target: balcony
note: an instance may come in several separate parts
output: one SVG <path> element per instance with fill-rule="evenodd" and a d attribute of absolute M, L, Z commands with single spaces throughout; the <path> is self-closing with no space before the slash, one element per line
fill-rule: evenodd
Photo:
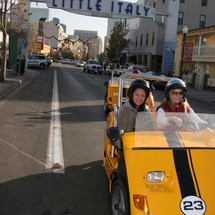
<path fill-rule="evenodd" d="M 206 60 L 206 58 L 211 60 L 215 61 L 215 46 L 209 46 L 211 47 L 205 46 L 194 46 L 193 49 L 193 55 L 192 53 L 193 58 L 199 58 L 197 59 L 201 58 L 202 60 Z"/>

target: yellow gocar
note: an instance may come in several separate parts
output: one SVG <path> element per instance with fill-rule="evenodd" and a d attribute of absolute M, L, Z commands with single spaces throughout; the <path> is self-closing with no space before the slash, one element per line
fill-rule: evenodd
<path fill-rule="evenodd" d="M 214 215 L 215 209 L 214 198 L 215 184 L 215 171 L 212 169 L 215 162 L 215 115 L 209 114 L 202 114 L 198 116 L 207 123 L 204 123 L 184 121 L 183 128 L 177 130 L 168 128 L 159 129 L 156 125 L 156 113 L 144 112 L 137 114 L 135 132 L 125 132 L 117 126 L 117 117 L 118 107 L 114 104 L 114 110 L 109 113 L 107 120 L 105 135 L 105 140 L 103 154 L 103 164 L 109 184 L 110 202 L 111 215 L 184 215 Z M 147 125 L 145 119 L 151 117 L 151 124 Z M 187 119 L 187 114 L 184 118 L 181 112 L 178 118 Z M 117 93 L 121 95 L 122 91 Z"/>

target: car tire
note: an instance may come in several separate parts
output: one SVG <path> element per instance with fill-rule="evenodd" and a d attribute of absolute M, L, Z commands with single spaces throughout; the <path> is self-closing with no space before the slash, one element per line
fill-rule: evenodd
<path fill-rule="evenodd" d="M 45 66 L 42 62 L 39 66 L 40 69 L 44 69 L 45 67 Z"/>
<path fill-rule="evenodd" d="M 107 114 L 110 112 L 109 108 L 108 108 L 107 95 L 105 95 L 104 102 L 104 113 Z"/>
<path fill-rule="evenodd" d="M 110 203 L 111 209 L 111 214 L 114 215 L 119 215 L 117 214 L 124 215 L 130 215 L 130 207 L 128 193 L 125 186 L 124 182 L 119 178 L 117 178 L 113 183 L 111 193 Z"/>

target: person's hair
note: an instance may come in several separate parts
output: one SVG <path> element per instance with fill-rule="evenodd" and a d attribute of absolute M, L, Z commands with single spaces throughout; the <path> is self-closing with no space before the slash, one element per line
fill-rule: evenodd
<path fill-rule="evenodd" d="M 170 101 L 171 100 L 166 100 L 168 99 L 164 98 L 160 105 L 157 107 L 157 111 L 161 106 L 161 108 L 166 109 L 170 110 L 168 111 L 170 112 L 174 112 L 174 110 Z M 190 108 L 190 106 L 188 102 L 187 103 L 187 99 L 183 99 L 180 104 L 182 108 L 182 112 L 188 113 Z"/>

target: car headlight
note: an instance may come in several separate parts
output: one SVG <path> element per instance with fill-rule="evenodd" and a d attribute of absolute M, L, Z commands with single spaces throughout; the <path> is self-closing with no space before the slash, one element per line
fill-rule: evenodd
<path fill-rule="evenodd" d="M 163 182 L 165 178 L 165 172 L 161 171 L 152 171 L 154 172 L 149 172 L 147 175 L 147 182 L 155 183 L 159 182 Z"/>

